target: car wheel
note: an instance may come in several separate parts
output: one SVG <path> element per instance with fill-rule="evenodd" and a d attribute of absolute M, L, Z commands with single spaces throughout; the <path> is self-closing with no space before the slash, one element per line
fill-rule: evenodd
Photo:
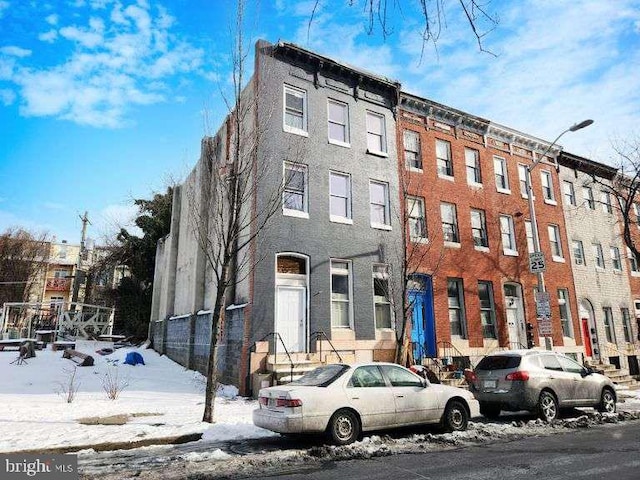
<path fill-rule="evenodd" d="M 453 400 L 448 403 L 442 418 L 442 427 L 446 432 L 463 431 L 467 429 L 469 417 L 466 407 L 461 401 Z"/>
<path fill-rule="evenodd" d="M 334 443 L 341 445 L 346 445 L 352 443 L 358 439 L 361 429 L 359 420 L 357 416 L 352 410 L 338 410 L 331 418 L 329 424 L 329 434 Z"/>
<path fill-rule="evenodd" d="M 501 410 L 500 405 L 498 404 L 486 402 L 480 402 L 480 413 L 485 417 L 489 419 L 496 419 L 499 417 Z"/>
<path fill-rule="evenodd" d="M 615 397 L 611 390 L 605 387 L 602 392 L 600 402 L 597 407 L 597 411 L 604 413 L 616 413 L 616 404 Z"/>
<path fill-rule="evenodd" d="M 546 390 L 541 392 L 538 403 L 538 413 L 541 419 L 547 422 L 550 422 L 558 418 L 559 410 L 559 406 L 555 396 L 549 391 Z"/>

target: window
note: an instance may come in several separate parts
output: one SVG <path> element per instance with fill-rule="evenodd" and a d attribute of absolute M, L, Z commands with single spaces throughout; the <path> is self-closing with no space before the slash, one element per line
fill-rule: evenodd
<path fill-rule="evenodd" d="M 620 271 L 622 268 L 621 261 L 620 252 L 618 247 L 611 246 L 610 249 L 610 254 L 612 262 L 612 266 L 614 270 Z"/>
<path fill-rule="evenodd" d="M 459 234 L 457 222 L 456 207 L 454 204 L 445 203 L 441 203 L 441 211 L 443 235 L 444 241 L 447 242 L 460 243 Z"/>
<path fill-rule="evenodd" d="M 284 180 L 283 203 L 283 213 L 286 215 L 303 216 L 307 217 L 308 209 L 307 184 L 307 166 L 299 164 L 295 164 L 284 162 Z"/>
<path fill-rule="evenodd" d="M 453 168 L 451 152 L 451 146 L 449 142 L 444 140 L 436 139 L 436 147 L 437 169 L 438 175 L 452 177 L 454 176 Z"/>
<path fill-rule="evenodd" d="M 486 219 L 484 210 L 472 209 L 471 212 L 471 219 L 472 235 L 475 247 L 489 247 L 488 238 L 486 224 Z"/>
<path fill-rule="evenodd" d="M 480 314 L 484 338 L 490 338 L 497 339 L 495 316 L 495 307 L 493 297 L 492 283 L 487 281 L 478 281 L 478 292 L 480 308 Z"/>
<path fill-rule="evenodd" d="M 404 147 L 405 165 L 407 169 L 415 169 L 422 170 L 422 162 L 420 148 L 420 138 L 418 133 L 413 131 L 405 130 L 403 135 Z"/>
<path fill-rule="evenodd" d="M 495 175 L 496 187 L 499 192 L 506 193 L 510 193 L 506 162 L 505 158 L 494 156 L 494 165 Z"/>
<path fill-rule="evenodd" d="M 356 369 L 353 374 L 347 385 L 348 387 L 363 388 L 382 387 L 386 387 L 385 381 L 378 367 L 374 365 L 370 366 L 363 366 Z"/>
<path fill-rule="evenodd" d="M 584 186 L 582 190 L 583 190 L 583 197 L 584 201 L 590 210 L 595 210 L 595 203 L 592 189 L 589 187 Z"/>
<path fill-rule="evenodd" d="M 424 202 L 423 198 L 409 197 L 407 199 L 407 212 L 409 227 L 409 235 L 411 240 L 415 241 L 427 238 L 427 232 L 425 214 Z"/>
<path fill-rule="evenodd" d="M 388 378 L 393 387 L 423 387 L 423 383 L 421 379 L 412 373 L 404 369 L 397 366 L 387 365 L 380 365 L 380 367 Z"/>
<path fill-rule="evenodd" d="M 574 263 L 577 265 L 586 265 L 586 263 L 582 241 L 578 240 L 572 240 L 572 247 L 574 255 Z"/>
<path fill-rule="evenodd" d="M 609 343 L 616 343 L 615 336 L 613 321 L 613 316 L 611 307 L 603 307 L 604 318 L 604 322 L 606 338 Z"/>
<path fill-rule="evenodd" d="M 513 220 L 511 216 L 501 215 L 500 218 L 500 223 L 501 237 L 503 249 L 503 253 L 506 255 L 517 255 L 517 250 L 516 246 Z"/>
<path fill-rule="evenodd" d="M 563 258 L 563 254 L 562 250 L 559 227 L 556 225 L 548 225 L 548 232 L 552 255 L 555 259 L 559 259 Z"/>
<path fill-rule="evenodd" d="M 392 328 L 392 321 L 391 300 L 389 284 L 389 265 L 373 265 L 374 306 L 375 324 L 377 329 L 388 329 Z"/>
<path fill-rule="evenodd" d="M 466 330 L 464 310 L 463 288 L 461 279 L 450 279 L 448 281 L 448 286 L 447 290 L 448 296 L 448 303 L 450 327 L 451 335 L 466 338 Z"/>
<path fill-rule="evenodd" d="M 557 289 L 558 298 L 559 312 L 561 324 L 562 331 L 564 337 L 569 337 L 573 338 L 573 333 L 569 300 L 569 293 L 567 289 Z"/>
<path fill-rule="evenodd" d="M 633 340 L 632 336 L 631 323 L 629 309 L 625 307 L 621 307 L 621 313 L 623 324 L 623 329 L 625 341 L 631 343 Z"/>
<path fill-rule="evenodd" d="M 559 358 L 552 354 L 548 354 L 544 355 L 541 355 L 540 358 L 541 363 L 544 369 L 548 370 L 559 371 L 563 371 L 562 367 L 558 359 Z"/>
<path fill-rule="evenodd" d="M 332 327 L 339 328 L 349 328 L 351 325 L 351 293 L 352 289 L 351 266 L 349 261 L 331 260 L 331 315 Z"/>
<path fill-rule="evenodd" d="M 367 111 L 366 115 L 367 137 L 367 148 L 370 153 L 385 154 L 387 150 L 386 143 L 386 139 L 385 118 L 383 115 Z"/>
<path fill-rule="evenodd" d="M 371 226 L 378 228 L 390 228 L 389 197 L 388 184 L 375 181 L 370 181 L 370 206 Z"/>
<path fill-rule="evenodd" d="M 525 221 L 525 229 L 527 241 L 527 247 L 528 253 L 532 253 L 535 252 L 535 244 L 533 236 L 532 223 L 529 221 Z"/>
<path fill-rule="evenodd" d="M 330 219 L 333 221 L 351 223 L 352 216 L 351 209 L 351 180 L 349 175 L 335 172 L 330 172 Z"/>
<path fill-rule="evenodd" d="M 527 179 L 526 181 L 527 175 L 527 169 L 526 165 L 518 164 L 518 172 L 520 192 L 523 198 L 528 198 Z"/>
<path fill-rule="evenodd" d="M 635 216 L 636 214 L 636 222 L 640 227 L 640 205 L 636 203 L 634 203 L 633 205 Z"/>
<path fill-rule="evenodd" d="M 629 259 L 631 273 L 640 273 L 639 263 L 637 259 L 631 250 L 627 247 L 627 255 Z"/>
<path fill-rule="evenodd" d="M 68 249 L 66 244 L 59 245 L 58 258 L 63 259 L 67 258 Z"/>
<path fill-rule="evenodd" d="M 347 146 L 349 145 L 349 119 L 348 106 L 347 104 L 330 99 L 328 102 L 328 136 L 330 143 L 336 143 L 340 145 Z"/>
<path fill-rule="evenodd" d="M 465 148 L 465 162 L 466 166 L 467 180 L 468 184 L 482 184 L 482 179 L 479 152 L 476 150 Z"/>
<path fill-rule="evenodd" d="M 613 213 L 612 205 L 611 196 L 610 192 L 606 191 L 601 191 L 601 201 L 603 209 L 603 211 L 610 214 Z"/>
<path fill-rule="evenodd" d="M 543 197 L 546 202 L 555 202 L 555 195 L 553 189 L 553 185 L 552 176 L 550 172 L 542 170 L 541 173 L 541 181 L 542 187 Z"/>
<path fill-rule="evenodd" d="M 306 91 L 292 87 L 288 85 L 284 85 L 284 130 L 291 133 L 307 135 L 307 108 Z"/>
<path fill-rule="evenodd" d="M 603 269 L 605 268 L 604 257 L 602 248 L 601 244 L 592 244 L 593 253 L 595 258 L 596 267 L 599 268 Z"/>
<path fill-rule="evenodd" d="M 582 374 L 584 371 L 584 367 L 579 364 L 575 361 L 563 355 L 557 355 L 557 359 L 565 372 L 577 374 Z"/>
<path fill-rule="evenodd" d="M 576 206 L 576 200 L 574 187 L 573 183 L 567 181 L 563 181 L 563 191 L 566 205 Z"/>

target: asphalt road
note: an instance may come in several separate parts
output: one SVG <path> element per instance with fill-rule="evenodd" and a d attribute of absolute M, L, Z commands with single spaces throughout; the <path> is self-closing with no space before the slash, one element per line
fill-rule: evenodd
<path fill-rule="evenodd" d="M 592 479 L 640 480 L 640 422 L 636 421 L 541 437 L 531 437 L 518 440 L 423 454 L 397 455 L 364 460 L 351 460 L 288 468 L 288 472 L 269 475 L 260 478 L 295 480 L 299 479 L 312 480 L 330 479 L 351 480 L 427 479 L 450 480 L 495 480 L 540 478 L 545 480 Z"/>

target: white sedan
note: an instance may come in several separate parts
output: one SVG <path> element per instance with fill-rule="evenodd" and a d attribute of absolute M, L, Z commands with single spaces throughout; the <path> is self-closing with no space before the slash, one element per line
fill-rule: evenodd
<path fill-rule="evenodd" d="M 326 432 L 336 444 L 343 445 L 356 441 L 362 432 L 420 424 L 439 424 L 447 431 L 466 430 L 469 418 L 479 416 L 479 405 L 471 393 L 464 389 L 430 383 L 407 369 L 395 364 L 374 362 L 351 365 L 335 364 L 319 367 L 290 384 L 261 389 L 259 393 L 259 408 L 253 411 L 253 421 L 255 425 L 279 433 L 290 434 Z"/>

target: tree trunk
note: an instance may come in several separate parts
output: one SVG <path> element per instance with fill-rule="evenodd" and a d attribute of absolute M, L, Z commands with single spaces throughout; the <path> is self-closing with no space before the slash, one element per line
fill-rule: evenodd
<path fill-rule="evenodd" d="M 211 333 L 207 374 L 205 405 L 203 417 L 203 422 L 214 423 L 214 410 L 217 385 L 217 378 L 218 374 L 217 369 L 217 352 L 218 332 L 220 324 L 220 320 L 224 318 L 224 309 L 225 289 L 226 280 L 218 282 L 216 297 L 216 301 L 213 312 L 212 317 Z"/>

